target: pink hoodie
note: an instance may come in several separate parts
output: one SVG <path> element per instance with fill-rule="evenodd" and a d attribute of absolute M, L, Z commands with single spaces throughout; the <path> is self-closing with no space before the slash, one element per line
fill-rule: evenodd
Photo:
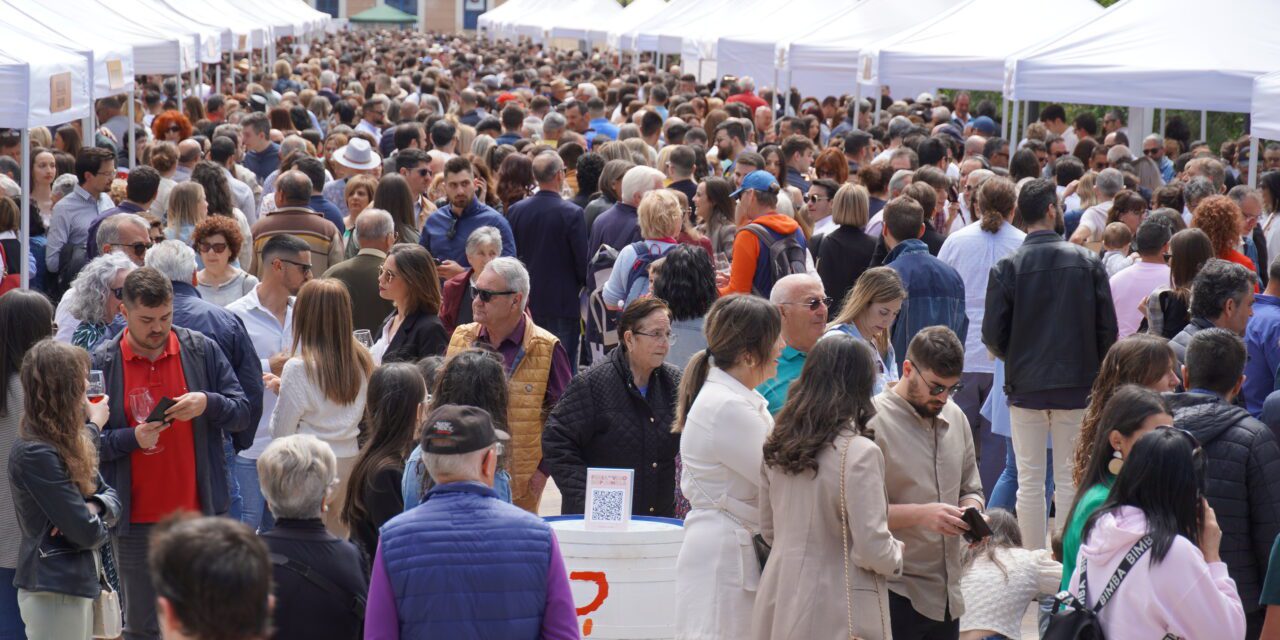
<path fill-rule="evenodd" d="M 1159 638 L 1166 634 L 1189 639 L 1212 638 L 1219 640 L 1243 639 L 1245 635 L 1245 615 L 1234 583 L 1229 576 L 1224 562 L 1207 563 L 1201 551 L 1188 539 L 1178 535 L 1162 561 L 1152 566 L 1150 550 L 1139 560 L 1099 615 L 1107 638 Z M 1079 551 L 1081 561 L 1087 560 L 1088 568 L 1090 607 L 1094 604 L 1127 552 L 1147 532 L 1146 519 L 1140 508 L 1126 506 L 1113 513 L 1101 517 Z M 1079 594 L 1079 564 L 1070 582 L 1070 593 Z"/>

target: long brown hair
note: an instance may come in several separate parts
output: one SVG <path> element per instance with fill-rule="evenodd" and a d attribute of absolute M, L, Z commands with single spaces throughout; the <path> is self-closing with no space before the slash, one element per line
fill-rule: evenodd
<path fill-rule="evenodd" d="M 352 302 L 346 287 L 339 281 L 331 279 L 317 279 L 306 283 L 300 290 L 296 300 L 293 330 L 292 353 L 305 361 L 308 373 L 328 400 L 341 405 L 351 404 L 357 398 L 361 386 L 374 368 L 370 353 L 356 342 L 353 335 Z"/>
<path fill-rule="evenodd" d="M 421 374 L 415 365 L 407 363 L 391 363 L 379 367 L 369 379 L 365 416 L 369 429 L 369 440 L 356 461 L 346 488 L 346 498 L 341 515 L 342 522 L 348 525 L 373 518 L 366 501 L 367 492 L 373 490 L 373 482 L 378 473 L 386 468 L 404 469 L 405 462 L 415 442 L 418 409 L 426 394 L 426 386 Z"/>
<path fill-rule="evenodd" d="M 787 399 L 764 445 L 764 462 L 767 466 L 780 468 L 786 474 L 797 475 L 805 471 L 818 472 L 818 456 L 842 432 L 851 428 L 854 434 L 875 438 L 866 425 L 876 412 L 872 403 L 873 388 L 877 378 L 876 358 L 869 344 L 846 334 L 838 334 L 819 341 L 809 352 L 799 378 L 790 388 Z"/>
<path fill-rule="evenodd" d="M 1170 287 L 1174 294 L 1185 304 L 1189 304 L 1191 286 L 1196 276 L 1207 261 L 1215 256 L 1213 244 L 1209 236 L 1199 229 L 1189 228 L 1177 232 L 1170 238 Z"/>
<path fill-rule="evenodd" d="M 394 257 L 397 276 L 402 279 L 409 292 L 409 298 L 405 308 L 398 311 L 406 316 L 420 312 L 430 315 L 438 314 L 441 306 L 442 294 L 434 261 L 429 251 L 418 244 L 395 244 L 388 253 L 389 258 Z"/>
<path fill-rule="evenodd" d="M 781 317 L 777 307 L 760 297 L 738 294 L 721 297 L 712 305 L 705 318 L 705 333 L 708 348 L 696 353 L 690 360 L 680 384 L 674 433 L 682 433 L 689 410 L 706 381 L 711 365 L 725 369 L 737 363 L 743 356 L 754 355 L 761 364 L 770 356 L 781 331 Z"/>
<path fill-rule="evenodd" d="M 980 230 L 994 234 L 1011 218 L 1016 205 L 1016 192 L 1013 183 L 1005 178 L 995 177 L 985 181 L 978 190 L 974 209 L 980 214 Z"/>
<path fill-rule="evenodd" d="M 88 352 L 68 344 L 46 339 L 35 344 L 23 358 L 20 380 L 25 393 L 23 417 L 20 432 L 24 439 L 44 442 L 53 447 L 66 466 L 69 476 L 83 496 L 88 497 L 96 493 L 98 466 L 97 450 L 93 439 L 83 427 L 86 418 L 85 399 L 89 361 Z"/>
<path fill-rule="evenodd" d="M 1167 340 L 1162 337 L 1149 334 L 1133 334 L 1113 344 L 1102 361 L 1098 374 L 1094 381 L 1074 453 L 1073 477 L 1078 487 L 1093 454 L 1094 439 L 1104 407 L 1119 388 L 1127 384 L 1149 386 L 1160 380 L 1177 362 L 1176 357 Z"/>

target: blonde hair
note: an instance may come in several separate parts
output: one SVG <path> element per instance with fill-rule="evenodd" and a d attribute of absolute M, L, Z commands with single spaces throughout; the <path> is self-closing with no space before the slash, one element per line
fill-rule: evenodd
<path fill-rule="evenodd" d="M 343 282 L 332 279 L 317 279 L 304 284 L 296 299 L 293 332 L 293 354 L 304 361 L 307 371 L 327 399 L 339 405 L 347 405 L 354 402 L 373 369 L 371 354 L 354 340 L 351 298 Z"/>
<path fill-rule="evenodd" d="M 644 195 L 638 208 L 638 218 L 641 236 L 646 239 L 654 239 L 666 237 L 675 237 L 681 229 L 682 209 L 678 198 L 668 190 L 660 189 L 651 191 Z"/>
<path fill-rule="evenodd" d="M 1132 232 L 1126 224 L 1121 222 L 1112 222 L 1104 227 L 1103 238 L 1104 247 L 1108 250 L 1122 250 L 1127 252 L 1132 241 Z"/>
<path fill-rule="evenodd" d="M 832 199 L 831 208 L 832 219 L 836 224 L 861 228 L 865 228 L 869 219 L 869 193 L 865 186 L 845 183 L 838 190 Z"/>
<path fill-rule="evenodd" d="M 199 214 L 199 202 L 206 199 L 204 188 L 200 183 L 193 181 L 188 181 L 177 184 L 171 189 L 169 196 L 167 218 L 167 227 L 178 231 L 185 223 L 194 226 L 204 218 Z"/>
<path fill-rule="evenodd" d="M 907 294 L 900 277 L 891 267 L 875 267 L 867 270 L 860 276 L 846 298 L 844 303 L 836 317 L 829 326 L 833 327 L 838 325 L 853 324 L 857 318 L 874 304 L 884 304 L 905 299 Z M 883 354 L 888 350 L 888 331 L 876 336 L 863 336 L 869 341 Z"/>

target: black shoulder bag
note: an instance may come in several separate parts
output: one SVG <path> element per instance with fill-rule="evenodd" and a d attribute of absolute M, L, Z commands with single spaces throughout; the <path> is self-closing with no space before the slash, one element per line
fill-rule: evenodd
<path fill-rule="evenodd" d="M 1043 640 L 1106 640 L 1098 616 L 1100 612 L 1132 569 L 1134 565 L 1153 545 L 1153 539 L 1149 536 L 1143 536 L 1127 553 L 1107 584 L 1096 604 L 1091 608 L 1087 606 L 1088 599 L 1087 562 L 1081 557 L 1079 581 L 1081 592 L 1078 598 L 1065 589 L 1055 597 L 1053 610 Z"/>

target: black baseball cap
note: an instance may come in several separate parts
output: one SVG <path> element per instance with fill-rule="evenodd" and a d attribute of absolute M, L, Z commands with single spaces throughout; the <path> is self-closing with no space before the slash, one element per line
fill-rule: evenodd
<path fill-rule="evenodd" d="M 421 442 L 424 451 L 428 453 L 452 455 L 465 454 L 486 448 L 501 440 L 509 439 L 507 434 L 494 428 L 491 415 L 483 409 L 469 406 L 447 404 L 434 409 L 427 418 L 422 431 Z"/>

